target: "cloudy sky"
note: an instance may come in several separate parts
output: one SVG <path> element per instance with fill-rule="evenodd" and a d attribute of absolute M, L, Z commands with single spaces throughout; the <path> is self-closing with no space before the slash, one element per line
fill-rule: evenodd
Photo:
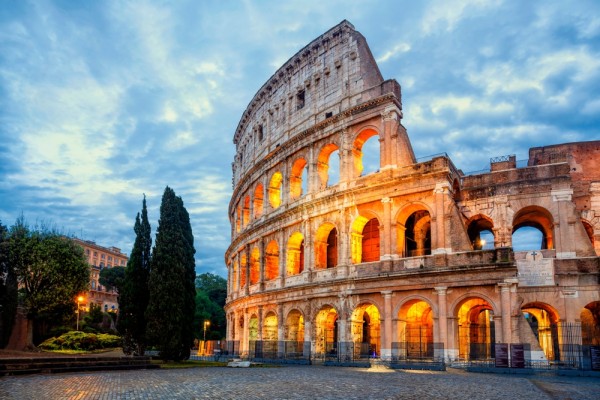
<path fill-rule="evenodd" d="M 182 198 L 191 216 L 197 254 L 197 273 L 210 272 L 226 276 L 223 254 L 231 238 L 227 210 L 231 189 L 232 138 L 240 116 L 257 90 L 283 63 L 313 39 L 347 18 L 366 38 L 385 78 L 394 78 L 403 86 L 404 121 L 417 157 L 446 152 L 463 172 L 486 169 L 490 157 L 515 154 L 519 160 L 527 158 L 528 147 L 600 139 L 600 3 L 595 1 L 497 1 L 493 0 L 371 1 L 218 1 L 86 1 L 4 0 L 0 2 L 0 221 L 11 226 L 21 212 L 30 223 L 49 222 L 70 234 L 130 252 L 134 240 L 133 223 L 146 193 L 153 233 L 157 226 L 161 196 L 167 184 Z"/>

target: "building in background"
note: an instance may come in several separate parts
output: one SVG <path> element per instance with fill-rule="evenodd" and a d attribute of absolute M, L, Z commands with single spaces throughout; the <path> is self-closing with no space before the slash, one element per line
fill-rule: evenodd
<path fill-rule="evenodd" d="M 86 258 L 90 267 L 90 281 L 89 292 L 84 295 L 85 299 L 81 306 L 87 312 L 92 304 L 100 306 L 103 311 L 112 312 L 118 311 L 117 293 L 113 290 L 109 290 L 99 283 L 100 272 L 103 268 L 126 267 L 128 256 L 122 253 L 118 247 L 105 247 L 97 245 L 95 242 L 91 241 L 76 239 L 72 239 L 83 248 Z"/>
<path fill-rule="evenodd" d="M 232 239 L 224 258 L 228 268 L 227 338 L 234 353 L 259 358 L 311 357 L 314 362 L 332 357 L 342 361 L 373 357 L 391 360 L 431 359 L 458 360 L 489 360 L 509 358 L 509 349 L 522 349 L 510 354 L 511 361 L 523 356 L 530 362 L 579 366 L 590 355 L 589 346 L 600 345 L 600 141 L 532 148 L 525 163 L 511 155 L 491 158 L 489 171 L 465 175 L 445 153 L 416 160 L 403 119 L 401 88 L 395 80 L 384 80 L 364 37 L 345 20 L 301 49 L 260 88 L 242 115 L 234 136 L 233 192 L 229 207 Z M 367 169 L 369 159 L 376 159 L 376 168 Z"/>

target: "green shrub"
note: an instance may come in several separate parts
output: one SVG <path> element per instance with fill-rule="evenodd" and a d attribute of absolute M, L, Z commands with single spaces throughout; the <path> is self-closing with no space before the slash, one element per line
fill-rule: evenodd
<path fill-rule="evenodd" d="M 71 331 L 60 336 L 48 339 L 39 345 L 40 348 L 44 350 L 78 350 L 87 351 L 119 347 L 121 344 L 121 337 L 114 335 L 89 333 L 78 331 Z"/>

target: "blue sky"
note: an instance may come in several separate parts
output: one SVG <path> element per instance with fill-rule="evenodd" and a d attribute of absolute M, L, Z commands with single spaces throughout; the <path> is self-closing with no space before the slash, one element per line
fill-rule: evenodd
<path fill-rule="evenodd" d="M 76 236 L 130 252 L 134 240 L 133 223 L 146 193 L 153 234 L 157 227 L 161 197 L 166 185 L 173 187 L 190 213 L 197 253 L 197 273 L 210 272 L 226 276 L 223 254 L 231 238 L 227 210 L 231 189 L 231 164 L 234 154 L 233 135 L 241 114 L 258 89 L 283 63 L 313 39 L 347 18 L 366 38 L 385 78 L 395 78 L 402 86 L 405 125 L 417 157 L 447 152 L 457 167 L 466 172 L 487 168 L 490 157 L 512 154 L 526 160 L 529 147 L 575 141 L 600 140 L 600 2 L 455 0 L 423 1 L 161 1 L 30 1 L 4 0 L 0 2 L 0 221 L 11 226 L 21 212 L 30 223 L 44 221 Z"/>

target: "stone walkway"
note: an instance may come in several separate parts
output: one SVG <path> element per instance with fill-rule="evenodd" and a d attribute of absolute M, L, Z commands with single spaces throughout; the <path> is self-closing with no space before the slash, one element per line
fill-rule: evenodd
<path fill-rule="evenodd" d="M 24 376 L 0 378 L 0 399 L 245 399 L 461 399 L 525 399 L 529 400 L 546 399 L 600 399 L 600 379 L 588 378 L 570 378 L 550 376 L 530 376 L 526 377 L 488 374 L 467 373 L 455 370 L 446 372 L 410 371 L 391 370 L 380 368 L 367 369 L 309 366 L 286 366 L 281 367 L 236 369 L 230 368 L 208 368 L 176 369 Z"/>

